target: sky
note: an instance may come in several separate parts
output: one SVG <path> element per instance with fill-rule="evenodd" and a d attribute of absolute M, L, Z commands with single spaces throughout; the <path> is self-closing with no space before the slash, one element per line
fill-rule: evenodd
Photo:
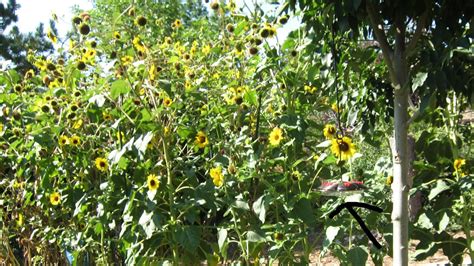
<path fill-rule="evenodd" d="M 22 7 L 17 11 L 18 19 L 17 25 L 21 32 L 34 32 L 41 21 L 47 26 L 54 12 L 58 16 L 59 22 L 63 21 L 67 23 L 55 23 L 60 36 L 64 36 L 71 26 L 71 20 L 73 16 L 71 8 L 75 5 L 77 5 L 81 8 L 86 9 L 92 9 L 92 2 L 89 0 L 17 0 L 17 3 Z M 2 0 L 2 2 L 6 2 L 6 0 Z"/>
<path fill-rule="evenodd" d="M 56 25 L 60 36 L 64 36 L 71 27 L 71 20 L 73 16 L 72 11 L 72 6 L 77 5 L 80 9 L 88 10 L 92 8 L 92 0 L 17 0 L 17 3 L 21 6 L 17 13 L 18 17 L 18 21 L 16 24 L 19 28 L 21 32 L 34 32 L 40 22 L 44 23 L 46 30 L 54 12 L 58 17 L 59 21 Z M 281 43 L 291 31 L 297 28 L 300 24 L 299 20 L 291 17 L 289 21 L 283 28 L 278 29 L 278 38 Z M 243 5 L 244 0 L 236 0 L 237 4 L 239 7 Z M 254 1 L 247 1 L 250 8 L 254 8 L 251 3 Z M 0 0 L 3 4 L 8 0 Z M 267 8 L 271 9 L 268 5 Z"/>

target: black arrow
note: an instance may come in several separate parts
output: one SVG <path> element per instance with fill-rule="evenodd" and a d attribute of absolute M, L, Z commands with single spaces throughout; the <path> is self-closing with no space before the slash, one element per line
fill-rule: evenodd
<path fill-rule="evenodd" d="M 373 211 L 380 212 L 384 211 L 380 208 L 366 203 L 358 202 L 345 202 L 337 207 L 336 209 L 329 214 L 329 217 L 332 218 L 342 211 L 343 208 L 347 208 L 348 210 L 357 221 L 361 227 L 368 237 L 379 250 L 382 246 L 381 245 L 372 234 L 364 222 L 354 209 L 351 207 L 361 207 L 372 210 Z"/>

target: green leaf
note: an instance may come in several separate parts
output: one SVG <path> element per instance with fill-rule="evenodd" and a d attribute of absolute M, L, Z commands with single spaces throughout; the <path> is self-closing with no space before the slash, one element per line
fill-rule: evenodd
<path fill-rule="evenodd" d="M 334 240 L 338 233 L 340 229 L 340 227 L 328 226 L 330 227 L 326 228 L 326 234 L 325 232 L 326 237 L 323 244 L 325 246 L 323 247 L 328 247 Z"/>
<path fill-rule="evenodd" d="M 446 233 L 448 236 L 443 239 L 444 241 L 439 245 L 442 249 L 444 254 L 448 257 L 450 262 L 454 265 L 461 265 L 463 259 L 462 254 L 466 247 L 464 244 L 466 242 L 465 238 L 458 238 L 454 239 Z"/>
<path fill-rule="evenodd" d="M 159 87 L 163 89 L 168 95 L 169 96 L 171 97 L 172 93 L 171 92 L 171 85 L 170 81 L 166 80 L 159 79 L 161 80 L 158 80 Z"/>
<path fill-rule="evenodd" d="M 368 258 L 368 254 L 367 251 L 360 247 L 355 247 L 353 248 L 347 252 L 347 257 L 349 262 L 350 261 L 352 264 L 353 265 L 366 265 L 366 262 Z"/>
<path fill-rule="evenodd" d="M 305 224 L 309 225 L 313 225 L 314 224 L 316 220 L 315 218 L 313 209 L 310 202 L 307 198 L 301 198 L 295 205 L 291 213 L 293 215 L 302 220 Z"/>
<path fill-rule="evenodd" d="M 194 253 L 199 245 L 200 241 L 201 234 L 199 228 L 196 226 L 182 226 L 178 228 L 177 227 L 176 236 L 179 244 L 186 250 L 192 253 Z"/>
<path fill-rule="evenodd" d="M 414 78 L 413 77 L 412 86 L 412 90 L 414 91 L 419 87 L 423 85 L 425 81 L 428 76 L 428 73 L 422 72 L 419 73 L 418 72 Z"/>
<path fill-rule="evenodd" d="M 239 22 L 235 28 L 234 33 L 235 36 L 237 36 L 244 32 L 246 27 L 248 26 L 248 22 L 244 20 L 240 21 L 242 22 Z"/>
<path fill-rule="evenodd" d="M 443 231 L 447 228 L 448 225 L 450 220 L 449 217 L 445 211 L 443 215 L 443 216 L 440 221 L 439 223 L 439 227 L 438 232 L 439 233 Z"/>
<path fill-rule="evenodd" d="M 193 132 L 190 128 L 186 127 L 181 127 L 183 126 L 179 127 L 178 126 L 177 133 L 181 139 L 187 139 L 189 135 Z"/>
<path fill-rule="evenodd" d="M 269 202 L 266 199 L 265 195 L 262 195 L 261 197 L 256 200 L 253 204 L 252 208 L 259 219 L 262 223 L 265 223 L 266 214 L 266 210 L 268 206 Z"/>
<path fill-rule="evenodd" d="M 117 80 L 113 82 L 111 86 L 111 97 L 114 99 L 118 98 L 121 94 L 125 94 L 129 92 L 131 90 L 127 82 L 123 80 Z"/>
<path fill-rule="evenodd" d="M 248 203 L 244 201 L 240 200 L 236 200 L 235 203 L 235 208 L 240 209 L 246 210 L 250 210 Z"/>
<path fill-rule="evenodd" d="M 259 103 L 258 102 L 257 93 L 253 90 L 248 90 L 244 95 L 244 101 L 249 104 L 255 106 Z"/>
<path fill-rule="evenodd" d="M 430 201 L 434 198 L 439 194 L 444 191 L 449 189 L 450 188 L 448 184 L 442 180 L 438 180 L 436 184 L 436 187 L 431 190 L 429 195 L 428 198 Z"/>
<path fill-rule="evenodd" d="M 419 216 L 418 221 L 418 222 L 421 228 L 429 229 L 433 228 L 433 224 L 431 222 L 430 218 L 424 213 L 423 213 Z"/>
<path fill-rule="evenodd" d="M 331 146 L 332 142 L 331 140 L 326 140 L 320 143 L 315 147 L 319 148 L 326 148 L 330 146 Z"/>
<path fill-rule="evenodd" d="M 135 147 L 138 151 L 140 160 L 143 160 L 143 157 L 148 146 L 148 144 L 151 140 L 153 137 L 153 133 L 151 132 L 147 132 L 147 134 L 143 135 L 142 135 L 135 140 L 134 145 Z"/>
<path fill-rule="evenodd" d="M 141 216 L 138 222 L 142 227 L 145 232 L 146 236 L 147 239 L 151 238 L 156 228 L 155 224 L 152 218 L 153 214 L 153 212 L 147 213 L 149 212 L 144 211 Z"/>
<path fill-rule="evenodd" d="M 227 236 L 228 234 L 227 229 L 222 228 L 218 230 L 218 243 L 219 251 L 222 253 L 226 251 L 223 251 L 224 246 L 227 241 Z"/>
<path fill-rule="evenodd" d="M 264 242 L 267 240 L 264 237 L 257 233 L 253 231 L 248 231 L 247 234 L 247 241 L 252 242 Z"/>

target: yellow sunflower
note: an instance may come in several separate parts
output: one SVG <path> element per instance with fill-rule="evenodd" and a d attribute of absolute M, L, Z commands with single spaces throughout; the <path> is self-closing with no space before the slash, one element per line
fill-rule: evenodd
<path fill-rule="evenodd" d="M 73 135 L 75 136 L 73 136 L 69 139 L 71 144 L 75 146 L 79 146 L 81 144 L 81 140 L 79 136 Z"/>
<path fill-rule="evenodd" d="M 147 183 L 149 190 L 153 191 L 158 189 L 160 184 L 160 183 L 157 176 L 153 174 L 149 174 L 147 178 Z"/>
<path fill-rule="evenodd" d="M 327 126 L 326 124 L 324 128 L 323 132 L 324 130 L 324 135 L 326 138 L 327 139 L 333 139 L 336 133 L 336 128 L 335 126 L 331 124 L 327 124 Z"/>
<path fill-rule="evenodd" d="M 199 148 L 203 148 L 207 146 L 209 144 L 207 136 L 203 131 L 199 131 L 196 136 L 195 139 L 195 143 Z"/>
<path fill-rule="evenodd" d="M 57 38 L 54 33 L 53 33 L 51 29 L 48 29 L 47 33 L 47 37 L 55 44 L 56 44 L 58 40 L 57 39 Z"/>
<path fill-rule="evenodd" d="M 99 157 L 95 159 L 95 165 L 98 170 L 104 172 L 108 169 L 108 163 L 106 159 L 101 157 Z"/>
<path fill-rule="evenodd" d="M 269 135 L 269 141 L 272 146 L 278 146 L 283 138 L 283 132 L 281 128 L 277 127 L 275 127 Z"/>
<path fill-rule="evenodd" d="M 57 205 L 60 203 L 61 196 L 60 195 L 58 192 L 55 192 L 50 195 L 50 202 L 51 204 L 56 206 Z"/>
<path fill-rule="evenodd" d="M 172 26 L 175 28 L 180 28 L 182 24 L 181 20 L 177 19 L 176 19 L 173 24 Z"/>
<path fill-rule="evenodd" d="M 453 165 L 456 172 L 458 172 L 462 166 L 466 164 L 466 160 L 464 159 L 459 158 L 455 160 Z"/>
<path fill-rule="evenodd" d="M 173 102 L 171 98 L 167 97 L 163 100 L 163 103 L 166 108 L 167 107 L 171 106 L 172 102 Z"/>
<path fill-rule="evenodd" d="M 210 175 L 213 180 L 214 185 L 217 187 L 219 187 L 223 185 L 224 177 L 223 178 L 222 167 L 220 166 L 213 168 L 210 169 Z"/>
<path fill-rule="evenodd" d="M 69 144 L 69 138 L 66 136 L 63 135 L 59 137 L 59 145 L 62 146 Z"/>
<path fill-rule="evenodd" d="M 342 160 L 347 160 L 351 158 L 355 153 L 356 151 L 355 146 L 352 142 L 352 140 L 348 137 L 345 137 L 341 138 L 336 138 L 332 139 L 332 143 L 331 150 L 336 156 L 337 157 Z"/>

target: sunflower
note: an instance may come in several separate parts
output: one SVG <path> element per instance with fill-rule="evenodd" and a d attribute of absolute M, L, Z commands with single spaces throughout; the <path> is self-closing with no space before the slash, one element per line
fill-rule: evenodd
<path fill-rule="evenodd" d="M 47 33 L 47 37 L 55 44 L 56 44 L 58 40 L 54 33 L 53 33 L 51 29 L 48 29 Z"/>
<path fill-rule="evenodd" d="M 50 195 L 50 200 L 51 204 L 56 206 L 57 205 L 60 203 L 60 199 L 61 197 L 59 193 L 57 192 L 55 192 Z"/>
<path fill-rule="evenodd" d="M 108 163 L 106 159 L 101 157 L 99 157 L 95 159 L 95 165 L 98 170 L 104 172 L 106 171 L 108 167 Z"/>
<path fill-rule="evenodd" d="M 274 146 L 278 146 L 281 141 L 283 138 L 283 132 L 281 128 L 275 127 L 269 135 L 269 140 L 271 145 Z"/>
<path fill-rule="evenodd" d="M 352 142 L 352 140 L 348 137 L 345 137 L 341 138 L 336 138 L 332 139 L 332 143 L 331 150 L 340 160 L 347 160 L 351 158 L 355 153 L 356 151 L 355 146 Z"/>
<path fill-rule="evenodd" d="M 79 137 L 75 135 L 70 138 L 70 143 L 75 146 L 79 146 L 81 144 L 81 140 L 80 137 Z"/>
<path fill-rule="evenodd" d="M 154 64 L 152 64 L 148 72 L 150 81 L 151 81 L 155 80 L 156 76 L 156 68 Z"/>
<path fill-rule="evenodd" d="M 118 40 L 122 39 L 121 38 L 121 36 L 119 32 L 117 31 L 116 30 L 113 34 L 113 37 Z"/>
<path fill-rule="evenodd" d="M 202 49 L 202 51 L 204 55 L 208 55 L 209 54 L 211 50 L 211 46 L 209 44 L 205 45 Z"/>
<path fill-rule="evenodd" d="M 121 60 L 124 66 L 126 66 L 132 63 L 133 61 L 133 57 L 129 56 L 125 56 L 121 58 Z"/>
<path fill-rule="evenodd" d="M 141 16 L 140 16 L 136 18 L 135 23 L 136 25 L 141 26 L 145 26 L 147 22 L 147 19 L 145 17 Z"/>
<path fill-rule="evenodd" d="M 222 168 L 223 167 L 220 166 L 210 169 L 210 175 L 213 180 L 214 185 L 217 187 L 219 187 L 223 185 L 224 178 L 222 172 Z"/>
<path fill-rule="evenodd" d="M 333 139 L 336 132 L 336 128 L 335 126 L 331 124 L 327 124 L 327 126 L 326 124 L 323 131 L 324 133 L 324 137 L 325 135 L 326 139 Z"/>
<path fill-rule="evenodd" d="M 152 174 L 151 174 L 147 176 L 147 184 L 150 191 L 158 190 L 160 183 L 156 175 Z"/>
<path fill-rule="evenodd" d="M 466 164 L 466 160 L 464 159 L 459 158 L 455 160 L 453 165 L 456 172 L 458 172 L 462 166 Z"/>
<path fill-rule="evenodd" d="M 167 107 L 171 106 L 172 102 L 173 102 L 171 98 L 167 97 L 163 100 L 163 103 L 166 108 Z"/>
<path fill-rule="evenodd" d="M 79 120 L 75 121 L 72 127 L 74 128 L 72 129 L 79 129 L 81 128 L 83 124 L 83 120 L 81 119 L 77 119 Z"/>
<path fill-rule="evenodd" d="M 182 23 L 181 20 L 177 19 L 176 19 L 173 24 L 172 26 L 175 28 L 177 28 L 181 27 Z"/>
<path fill-rule="evenodd" d="M 195 139 L 195 143 L 199 148 L 203 148 L 207 146 L 209 144 L 208 139 L 206 135 L 203 131 L 199 131 L 196 136 Z"/>
<path fill-rule="evenodd" d="M 305 92 L 313 94 L 311 93 L 313 93 L 318 89 L 314 86 L 305 85 L 304 88 Z"/>
<path fill-rule="evenodd" d="M 63 146 L 69 144 L 69 138 L 66 136 L 63 135 L 59 137 L 59 141 L 58 141 L 60 146 Z"/>

